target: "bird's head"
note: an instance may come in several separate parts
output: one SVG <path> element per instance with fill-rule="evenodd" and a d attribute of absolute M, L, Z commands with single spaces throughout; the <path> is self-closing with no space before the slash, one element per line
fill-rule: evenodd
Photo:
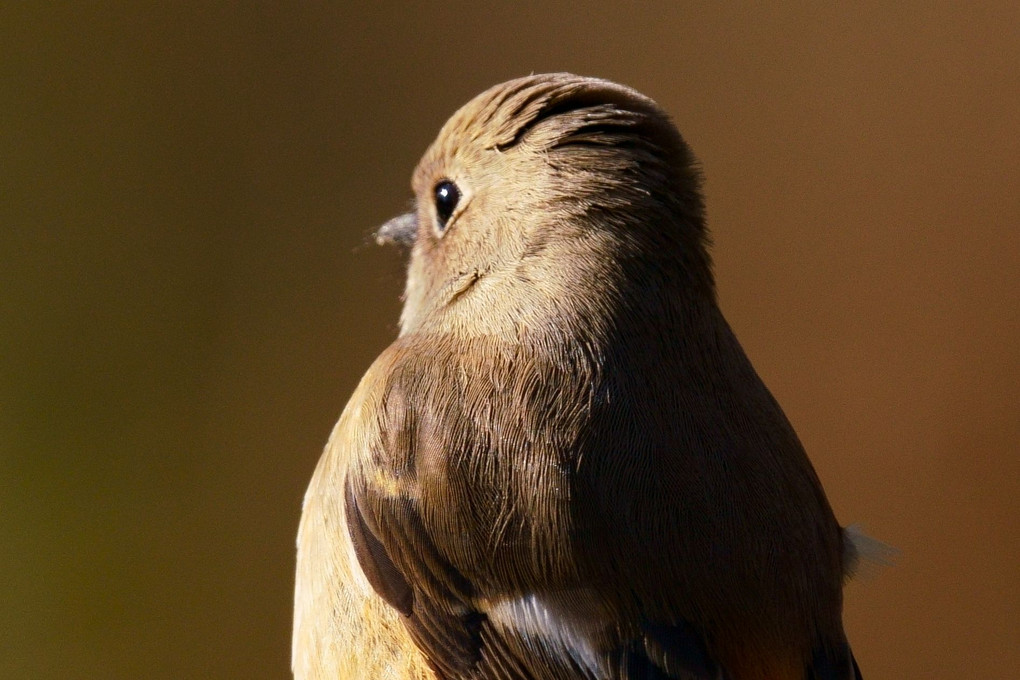
<path fill-rule="evenodd" d="M 485 91 L 455 113 L 422 158 L 412 178 L 416 209 L 385 224 L 378 233 L 379 242 L 393 241 L 412 246 L 400 332 L 439 330 L 512 336 L 520 328 L 564 318 L 576 312 L 595 312 L 622 288 L 641 286 L 643 277 L 677 280 L 695 293 L 714 296 L 697 163 L 669 118 L 653 101 L 631 89 L 604 80 L 552 73 L 512 80 Z"/>

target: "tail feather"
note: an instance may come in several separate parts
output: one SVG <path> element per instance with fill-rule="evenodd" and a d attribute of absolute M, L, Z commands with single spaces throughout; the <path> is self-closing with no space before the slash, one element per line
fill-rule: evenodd
<path fill-rule="evenodd" d="M 843 529 L 844 545 L 844 554 L 843 565 L 844 575 L 847 579 L 857 577 L 869 578 L 874 575 L 882 568 L 892 566 L 900 551 L 895 548 L 865 534 L 859 525 L 851 525 Z"/>

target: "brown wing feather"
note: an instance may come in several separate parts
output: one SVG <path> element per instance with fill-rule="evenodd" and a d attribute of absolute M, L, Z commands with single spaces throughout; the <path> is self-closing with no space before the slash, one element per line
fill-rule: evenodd
<path fill-rule="evenodd" d="M 345 503 L 348 529 L 357 559 L 370 584 L 381 597 L 406 617 L 412 615 L 414 598 L 413 591 L 399 570 L 389 557 L 382 544 L 366 524 L 348 480 L 345 491 Z"/>
<path fill-rule="evenodd" d="M 704 639 L 676 613 L 642 628 L 642 603 L 634 601 L 632 583 L 604 593 L 606 565 L 578 574 L 578 550 L 593 551 L 583 562 L 619 549 L 622 524 L 583 548 L 575 545 L 572 533 L 577 511 L 613 519 L 612 502 L 601 509 L 590 505 L 597 496 L 574 497 L 585 489 L 573 486 L 584 428 L 590 427 L 592 373 L 578 356 L 545 363 L 532 347 L 521 350 L 530 357 L 526 363 L 508 349 L 488 347 L 436 356 L 445 349 L 434 342 L 425 346 L 412 341 L 401 344 L 400 358 L 381 386 L 380 436 L 373 450 L 351 469 L 347 487 L 348 528 L 357 558 L 374 589 L 404 615 L 403 622 L 440 677 L 565 679 L 588 678 L 719 678 L 718 666 L 708 655 Z M 660 550 L 632 555 L 639 565 Z M 667 596 L 674 586 L 664 582 L 654 589 Z M 589 454 L 604 456 L 605 452 L 588 443 Z"/>

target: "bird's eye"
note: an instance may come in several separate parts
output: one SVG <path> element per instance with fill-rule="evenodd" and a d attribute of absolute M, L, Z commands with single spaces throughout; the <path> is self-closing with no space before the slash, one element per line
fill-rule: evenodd
<path fill-rule="evenodd" d="M 437 184 L 434 190 L 437 221 L 437 228 L 439 232 L 445 230 L 447 223 L 457 206 L 460 199 L 460 192 L 455 184 L 448 180 L 443 180 Z"/>

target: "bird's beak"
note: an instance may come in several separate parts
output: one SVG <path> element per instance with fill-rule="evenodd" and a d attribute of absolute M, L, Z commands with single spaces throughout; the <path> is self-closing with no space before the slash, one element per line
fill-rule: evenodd
<path fill-rule="evenodd" d="M 378 245 L 387 245 L 392 244 L 409 248 L 414 245 L 417 234 L 417 217 L 415 213 L 411 212 L 393 218 L 386 222 L 376 231 L 375 238 Z"/>

